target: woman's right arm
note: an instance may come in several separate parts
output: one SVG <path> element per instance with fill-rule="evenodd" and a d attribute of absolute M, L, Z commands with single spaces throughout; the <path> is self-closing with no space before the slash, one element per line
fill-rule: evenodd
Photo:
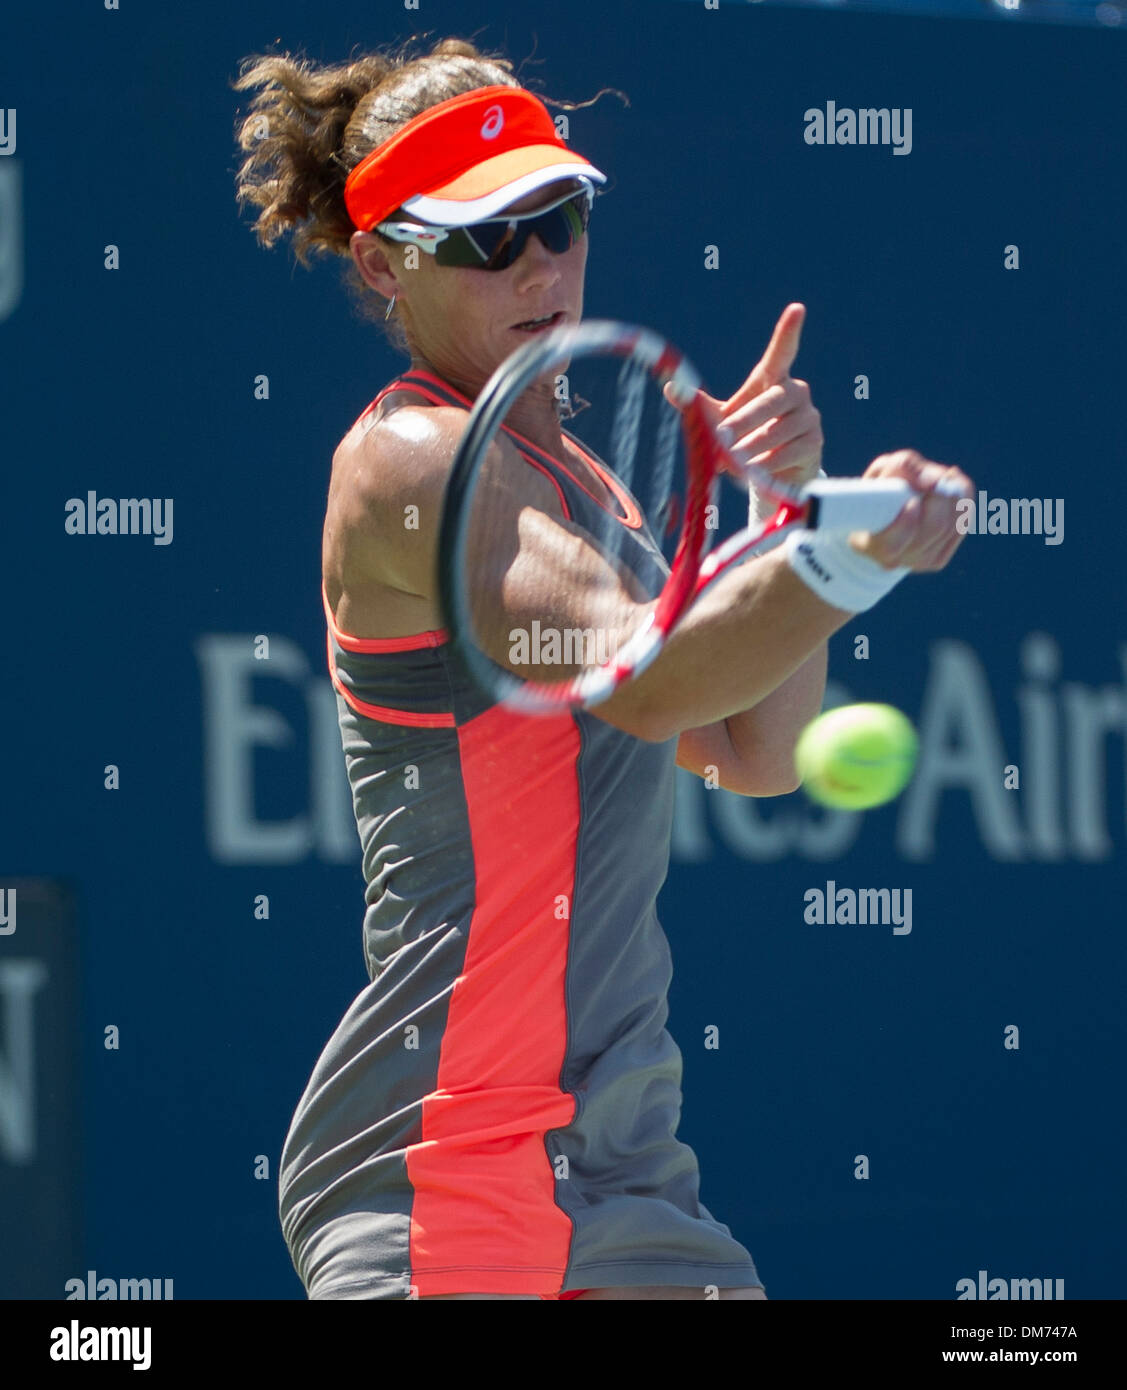
<path fill-rule="evenodd" d="M 825 603 L 790 567 L 782 546 L 727 573 L 685 615 L 651 665 L 591 712 L 625 732 L 648 741 L 660 741 L 749 709 L 783 683 L 823 642 L 854 615 Z M 429 627 L 443 626 L 438 598 L 437 541 L 442 499 L 451 459 L 466 423 L 464 411 L 440 408 L 398 411 L 371 431 L 357 466 L 358 496 L 369 519 L 363 548 L 373 578 L 417 595 L 431 604 Z M 472 572 L 489 595 L 505 594 L 485 643 L 492 657 L 506 665 L 509 632 L 544 614 L 541 586 L 558 600 L 558 574 L 592 574 L 591 552 L 581 532 L 565 520 L 553 485 L 523 460 L 505 436 L 498 435 L 481 482 L 510 504 L 509 544 L 481 553 Z M 876 536 L 866 538 L 865 549 L 881 564 L 934 569 L 937 551 L 955 544 L 955 498 L 932 496 Z M 564 613 L 552 613 L 557 626 L 587 629 L 613 623 L 606 584 L 575 585 Z M 923 488 L 954 471 L 915 457 L 910 476 Z M 638 600 L 619 589 L 613 595 L 613 609 L 638 613 Z M 900 471 L 884 456 L 870 467 L 882 476 Z M 411 506 L 418 507 L 418 529 L 401 524 Z"/>

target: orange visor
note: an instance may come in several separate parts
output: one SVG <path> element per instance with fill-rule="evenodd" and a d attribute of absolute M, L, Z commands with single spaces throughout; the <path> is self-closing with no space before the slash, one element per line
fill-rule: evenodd
<path fill-rule="evenodd" d="M 461 94 L 425 110 L 364 158 L 349 174 L 345 187 L 346 206 L 356 228 L 367 232 L 401 207 L 413 217 L 442 226 L 459 226 L 490 218 L 510 204 L 555 181 L 581 176 L 602 184 L 607 177 L 559 138 L 550 113 L 541 101 L 523 88 L 496 85 Z"/>

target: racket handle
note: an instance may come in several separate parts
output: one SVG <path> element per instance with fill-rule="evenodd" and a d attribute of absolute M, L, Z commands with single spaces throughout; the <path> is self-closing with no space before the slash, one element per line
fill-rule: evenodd
<path fill-rule="evenodd" d="M 875 532 L 883 529 L 894 521 L 907 501 L 917 493 L 907 481 L 899 478 L 847 479 L 818 478 L 802 488 L 802 496 L 811 506 L 808 528 L 839 532 L 866 531 Z M 946 495 L 961 496 L 962 490 L 955 482 L 941 482 L 934 490 Z"/>

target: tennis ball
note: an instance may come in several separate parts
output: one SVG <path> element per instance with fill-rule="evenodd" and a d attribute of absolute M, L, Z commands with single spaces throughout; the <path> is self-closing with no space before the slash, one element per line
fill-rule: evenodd
<path fill-rule="evenodd" d="M 795 766 L 807 794 L 815 801 L 833 808 L 859 810 L 881 805 L 897 797 L 913 774 L 919 742 L 912 724 L 900 710 L 886 704 L 860 703 L 838 707 L 820 715 L 802 730 L 795 749 Z"/>

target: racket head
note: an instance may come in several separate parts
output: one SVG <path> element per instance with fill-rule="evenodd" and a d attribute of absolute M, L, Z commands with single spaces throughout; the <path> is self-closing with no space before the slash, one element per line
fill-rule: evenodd
<path fill-rule="evenodd" d="M 699 397 L 700 378 L 683 354 L 652 330 L 616 321 L 594 320 L 542 333 L 514 351 L 494 372 L 477 397 L 455 455 L 445 491 L 439 538 L 439 586 L 446 627 L 475 684 L 499 701 L 528 713 L 549 713 L 598 704 L 657 655 L 665 636 L 692 600 L 700 568 L 716 530 L 712 514 L 724 452 L 704 416 Z M 564 460 L 538 458 L 535 446 L 521 450 L 526 462 L 516 466 L 527 395 L 552 395 L 561 418 Z M 592 500 L 562 495 L 549 475 L 561 464 Z"/>

